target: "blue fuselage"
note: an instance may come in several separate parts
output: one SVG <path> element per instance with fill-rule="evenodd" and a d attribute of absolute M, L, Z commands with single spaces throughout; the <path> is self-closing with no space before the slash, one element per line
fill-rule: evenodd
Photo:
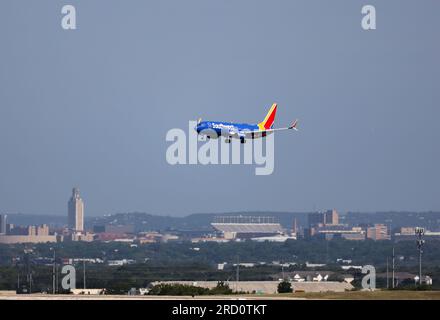
<path fill-rule="evenodd" d="M 218 136 L 230 136 L 235 134 L 238 135 L 244 134 L 247 132 L 258 131 L 259 129 L 258 125 L 251 124 L 237 123 L 225 122 L 207 121 L 203 121 L 198 124 L 195 128 L 198 134 L 202 133 L 207 133 L 215 131 Z"/>

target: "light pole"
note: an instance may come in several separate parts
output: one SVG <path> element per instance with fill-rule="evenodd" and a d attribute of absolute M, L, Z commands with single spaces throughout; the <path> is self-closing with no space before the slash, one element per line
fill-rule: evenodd
<path fill-rule="evenodd" d="M 285 280 L 284 265 L 284 263 L 282 263 L 282 276 L 283 282 Z"/>
<path fill-rule="evenodd" d="M 394 290 L 395 286 L 395 251 L 393 246 L 392 257 L 392 287 Z"/>
<path fill-rule="evenodd" d="M 85 262 L 85 258 L 83 258 L 83 286 L 85 291 L 86 287 L 86 270 L 85 268 L 86 266 Z"/>
<path fill-rule="evenodd" d="M 54 249 L 53 247 L 49 249 L 53 251 L 53 267 L 52 280 L 52 284 L 53 288 L 52 289 L 52 293 L 55 294 L 56 292 L 56 256 L 55 247 Z"/>
<path fill-rule="evenodd" d="M 237 261 L 236 276 L 236 292 L 238 292 L 238 288 L 239 276 L 239 270 L 240 260 L 238 254 L 237 256 Z"/>
<path fill-rule="evenodd" d="M 423 237 L 425 233 L 425 229 L 420 227 L 417 227 L 415 230 L 416 238 L 417 238 L 416 242 L 419 253 L 419 285 L 423 284 L 422 283 L 422 261 L 423 247 L 425 243 L 425 240 L 423 240 Z"/>
<path fill-rule="evenodd" d="M 31 295 L 32 291 L 32 270 L 29 275 L 29 292 Z"/>
<path fill-rule="evenodd" d="M 386 288 L 389 289 L 389 259 L 387 256 L 386 265 Z"/>

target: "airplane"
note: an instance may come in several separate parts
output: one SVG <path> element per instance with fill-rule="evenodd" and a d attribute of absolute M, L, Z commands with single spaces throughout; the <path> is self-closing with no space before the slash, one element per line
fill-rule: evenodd
<path fill-rule="evenodd" d="M 206 137 L 206 139 L 217 138 L 224 135 L 226 143 L 231 143 L 232 138 L 240 139 L 241 143 L 245 143 L 247 139 L 254 139 L 266 136 L 276 131 L 291 130 L 298 131 L 297 126 L 298 120 L 295 120 L 289 127 L 281 128 L 273 128 L 277 107 L 277 103 L 273 103 L 264 120 L 257 124 L 235 123 L 229 122 L 207 121 L 198 120 L 197 125 L 195 129 L 199 135 Z"/>

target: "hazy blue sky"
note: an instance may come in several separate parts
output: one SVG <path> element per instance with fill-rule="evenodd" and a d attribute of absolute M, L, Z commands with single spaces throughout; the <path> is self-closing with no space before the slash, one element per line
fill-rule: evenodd
<path fill-rule="evenodd" d="M 309 1 L 206 0 L 144 1 L 33 1 L 1 0 L 0 10 L 0 212 L 66 214 L 67 201 L 73 186 L 79 187 L 86 206 L 86 215 L 133 211 L 180 215 L 196 212 L 213 212 L 247 210 L 279 210 L 300 211 L 334 207 L 340 210 L 440 210 L 440 135 L 439 131 L 440 111 L 440 1 L 371 1 Z M 255 123 L 261 121 L 270 105 L 276 101 L 279 105 L 276 126 L 285 126 L 294 118 L 300 118 L 300 133 L 285 132 L 276 136 L 275 172 L 269 176 L 255 176 L 254 168 L 247 166 L 169 166 L 165 159 L 167 131 L 172 128 L 186 128 L 188 120 L 197 118 Z M 66 31 L 61 28 L 61 7 L 65 4 L 76 5 L 78 30 Z M 377 8 L 377 31 L 364 31 L 361 27 L 361 7 L 371 3 Z"/>

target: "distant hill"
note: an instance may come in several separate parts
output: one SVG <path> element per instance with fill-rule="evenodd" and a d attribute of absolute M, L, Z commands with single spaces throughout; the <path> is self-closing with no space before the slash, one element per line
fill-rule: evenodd
<path fill-rule="evenodd" d="M 27 226 L 28 225 L 37 225 L 46 224 L 52 227 L 61 227 L 67 224 L 67 216 L 51 215 L 24 214 L 19 213 L 17 214 L 7 214 L 7 223 L 17 225 Z"/>
<path fill-rule="evenodd" d="M 199 231 L 208 230 L 212 230 L 210 224 L 216 216 L 234 216 L 238 215 L 247 216 L 271 216 L 286 229 L 292 229 L 293 221 L 296 217 L 298 227 L 307 227 L 308 223 L 307 217 L 308 213 L 304 212 L 295 213 L 289 212 L 260 212 L 250 211 L 248 212 L 208 213 L 198 213 L 182 217 L 166 216 L 162 216 L 139 212 L 123 213 L 119 213 L 98 217 L 85 217 L 86 228 L 90 229 L 95 225 L 103 225 L 107 224 L 124 225 L 129 224 L 135 226 L 136 231 L 163 230 Z M 440 212 L 383 212 L 371 213 L 349 212 L 340 216 L 340 222 L 351 225 L 383 223 L 394 229 L 406 226 L 420 226 L 435 231 L 440 230 Z M 8 214 L 7 222 L 19 225 L 32 225 L 47 224 L 52 227 L 61 227 L 66 225 L 67 221 L 67 216 L 49 215 L 23 214 Z"/>
<path fill-rule="evenodd" d="M 118 224 L 122 225 L 127 224 L 133 224 L 138 231 L 149 230 L 212 230 L 211 224 L 216 216 L 229 216 L 233 215 L 252 216 L 268 216 L 275 217 L 275 220 L 280 223 L 286 228 L 292 228 L 294 218 L 297 218 L 297 223 L 300 225 L 306 225 L 307 221 L 307 214 L 305 213 L 262 212 L 240 212 L 216 214 L 206 213 L 193 214 L 183 217 L 160 216 L 144 213 L 134 212 L 136 213 L 120 213 L 103 217 L 97 217 L 90 220 L 87 222 L 91 225 Z"/>

